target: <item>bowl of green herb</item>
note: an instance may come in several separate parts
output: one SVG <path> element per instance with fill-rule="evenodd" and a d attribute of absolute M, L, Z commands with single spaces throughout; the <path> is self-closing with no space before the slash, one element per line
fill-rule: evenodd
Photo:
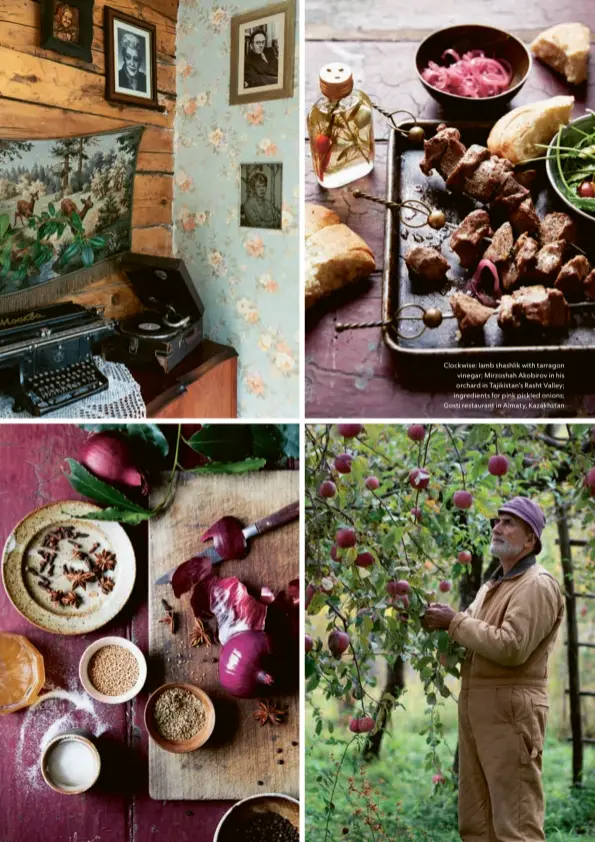
<path fill-rule="evenodd" d="M 576 119 L 565 126 L 561 126 L 548 147 L 546 162 L 546 168 L 549 180 L 557 194 L 570 208 L 583 217 L 595 222 L 595 112 L 590 111 L 585 115 Z"/>

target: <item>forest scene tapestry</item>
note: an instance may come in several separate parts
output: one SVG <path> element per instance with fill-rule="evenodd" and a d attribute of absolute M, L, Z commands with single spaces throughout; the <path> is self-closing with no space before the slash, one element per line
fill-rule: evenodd
<path fill-rule="evenodd" d="M 130 250 L 134 179 L 138 150 L 143 128 L 133 127 L 99 134 L 48 140 L 0 140 L 0 296 L 20 292 L 75 272 L 94 267 L 101 262 Z"/>

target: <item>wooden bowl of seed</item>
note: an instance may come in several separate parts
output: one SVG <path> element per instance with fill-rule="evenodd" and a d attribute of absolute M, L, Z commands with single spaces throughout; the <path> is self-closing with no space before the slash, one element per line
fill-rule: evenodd
<path fill-rule="evenodd" d="M 145 725 L 150 736 L 161 748 L 172 753 L 185 753 L 194 751 L 206 743 L 213 731 L 215 723 L 215 709 L 209 696 L 199 687 L 189 683 L 175 682 L 163 685 L 153 692 L 148 701 L 145 710 Z"/>
<path fill-rule="evenodd" d="M 114 636 L 109 636 L 96 641 L 87 648 L 83 654 L 79 666 L 79 677 L 86 692 L 98 701 L 108 704 L 119 704 L 129 701 L 137 695 L 145 684 L 147 673 L 147 665 L 144 655 L 136 645 L 125 638 Z"/>

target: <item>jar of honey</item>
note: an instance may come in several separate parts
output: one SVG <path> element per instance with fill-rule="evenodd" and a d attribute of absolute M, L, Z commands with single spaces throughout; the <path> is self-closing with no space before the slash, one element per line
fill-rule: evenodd
<path fill-rule="evenodd" d="M 45 682 L 44 658 L 37 649 L 23 636 L 16 634 L 0 631 L 0 715 L 17 711 L 32 704 L 37 698 Z"/>

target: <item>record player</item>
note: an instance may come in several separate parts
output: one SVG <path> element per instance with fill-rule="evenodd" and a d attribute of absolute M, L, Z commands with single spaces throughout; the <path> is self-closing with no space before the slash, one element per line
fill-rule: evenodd
<path fill-rule="evenodd" d="M 169 372 L 200 344 L 203 338 L 203 320 L 204 306 L 183 260 L 179 259 L 136 254 L 130 254 L 124 260 L 122 268 L 130 280 L 135 293 L 146 308 L 142 312 L 120 320 L 117 333 L 105 343 L 104 350 L 107 358 L 124 363 L 131 367 L 146 366 L 159 366 L 165 373 Z"/>

